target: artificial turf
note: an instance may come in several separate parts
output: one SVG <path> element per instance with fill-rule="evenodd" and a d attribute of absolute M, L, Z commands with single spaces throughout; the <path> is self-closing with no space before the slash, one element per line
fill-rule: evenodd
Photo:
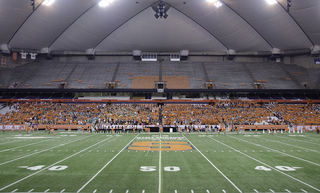
<path fill-rule="evenodd" d="M 53 136 L 42 131 L 33 134 L 0 133 L 0 192 L 102 192 L 125 193 L 185 193 L 246 192 L 320 192 L 320 135 L 315 133 L 274 135 L 249 132 L 237 135 L 231 131 L 225 135 L 199 133 L 163 133 L 161 137 L 159 133 L 121 134 L 83 134 L 75 132 L 57 131 Z M 136 146 L 143 150 L 135 150 Z"/>

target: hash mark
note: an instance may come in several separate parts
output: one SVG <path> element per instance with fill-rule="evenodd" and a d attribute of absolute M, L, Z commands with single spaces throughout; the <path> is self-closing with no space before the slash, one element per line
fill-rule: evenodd
<path fill-rule="evenodd" d="M 114 191 L 112 190 L 111 189 L 109 193 L 112 193 Z"/>
<path fill-rule="evenodd" d="M 12 191 L 12 193 L 16 192 L 18 189 L 16 189 Z"/>
<path fill-rule="evenodd" d="M 304 193 L 308 193 L 308 192 L 302 189 L 300 190 L 304 192 Z"/>
<path fill-rule="evenodd" d="M 273 193 L 275 193 L 272 189 L 268 189 Z"/>
<path fill-rule="evenodd" d="M 292 193 L 287 189 L 284 190 L 287 191 L 288 193 Z"/>
<path fill-rule="evenodd" d="M 129 190 L 127 190 L 126 193 L 129 193 Z"/>
<path fill-rule="evenodd" d="M 225 193 L 227 192 L 223 189 L 222 188 L 223 193 Z"/>
<path fill-rule="evenodd" d="M 32 192 L 34 189 L 32 189 L 28 191 L 28 193 Z"/>
<path fill-rule="evenodd" d="M 210 193 L 209 190 L 206 190 L 207 193 Z"/>
<path fill-rule="evenodd" d="M 20 168 L 28 168 L 28 166 L 17 166 Z"/>
<path fill-rule="evenodd" d="M 60 193 L 62 193 L 66 190 L 64 188 Z"/>
<path fill-rule="evenodd" d="M 46 189 L 48 190 L 44 191 L 44 193 L 46 193 L 51 189 Z"/>
<path fill-rule="evenodd" d="M 253 190 L 257 193 L 260 193 L 255 189 Z"/>
<path fill-rule="evenodd" d="M 96 193 L 97 189 L 96 189 L 92 192 L 95 193 Z"/>

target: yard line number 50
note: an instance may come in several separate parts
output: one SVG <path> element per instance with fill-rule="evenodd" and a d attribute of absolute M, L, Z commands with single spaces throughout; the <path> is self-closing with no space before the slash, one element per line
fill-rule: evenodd
<path fill-rule="evenodd" d="M 140 171 L 147 172 L 157 171 L 156 170 L 156 166 L 141 166 L 140 169 Z M 181 171 L 180 170 L 180 168 L 176 166 L 166 166 L 165 168 L 164 166 L 164 171 L 173 172 Z"/>

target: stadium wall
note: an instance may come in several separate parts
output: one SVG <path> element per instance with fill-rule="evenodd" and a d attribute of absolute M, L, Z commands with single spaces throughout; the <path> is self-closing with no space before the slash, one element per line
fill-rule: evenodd
<path fill-rule="evenodd" d="M 293 64 L 295 64 L 303 67 L 309 69 L 316 68 L 320 68 L 320 64 L 314 64 L 314 59 L 316 58 L 320 58 L 318 57 L 314 57 L 310 55 L 303 55 L 299 56 L 291 56 L 290 58 L 290 62 Z"/>

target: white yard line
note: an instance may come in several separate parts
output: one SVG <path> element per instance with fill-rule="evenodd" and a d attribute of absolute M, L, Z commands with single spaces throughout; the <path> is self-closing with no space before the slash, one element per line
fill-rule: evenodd
<path fill-rule="evenodd" d="M 139 134 L 131 140 L 128 144 L 113 157 L 109 162 L 105 164 L 106 165 L 102 167 L 93 177 L 80 188 L 77 192 L 77 193 L 79 192 L 87 186 L 97 175 L 101 173 L 102 170 L 103 172 L 103 169 L 109 165 L 124 149 L 131 143 L 133 143 L 131 142 L 135 140 L 133 139 L 135 139 L 141 134 Z"/>
<path fill-rule="evenodd" d="M 305 135 L 302 137 L 315 140 L 318 140 L 318 138 L 309 137 Z"/>
<path fill-rule="evenodd" d="M 18 183 L 35 175 L 36 174 L 40 173 L 41 172 L 50 168 L 51 167 L 55 166 L 55 165 L 60 163 L 80 153 L 87 150 L 88 149 L 93 147 L 105 141 L 110 139 L 111 138 L 106 138 L 108 139 L 105 139 L 95 144 L 80 151 L 63 159 L 40 170 L 25 177 L 10 184 L 2 188 L 0 188 L 0 192 L 1 191 Z"/>
<path fill-rule="evenodd" d="M 184 133 L 183 136 L 196 150 L 210 163 L 223 177 L 230 183 L 241 193 L 243 192 L 230 180 L 230 179 L 215 166 L 205 155 L 201 153 L 197 147 L 193 145 L 191 141 L 184 136 Z"/>
<path fill-rule="evenodd" d="M 320 153 L 319 151 L 314 150 L 306 148 L 303 147 L 290 144 L 278 141 L 269 139 L 265 139 L 263 140 L 270 141 L 282 144 L 290 146 L 297 148 L 303 149 L 314 152 L 319 153 Z"/>
<path fill-rule="evenodd" d="M 160 137 L 160 144 L 159 159 L 159 180 L 158 193 L 161 193 L 161 170 L 162 172 L 161 163 L 161 135 Z"/>
<path fill-rule="evenodd" d="M 320 189 L 318 189 L 300 180 L 285 173 L 265 163 L 244 153 L 234 148 L 219 141 L 213 138 L 209 138 L 231 149 L 249 158 L 266 166 L 273 169 L 274 170 L 288 177 L 305 185 L 319 192 L 320 192 Z"/>
<path fill-rule="evenodd" d="M 50 140 L 46 140 L 38 142 L 37 142 L 30 144 L 20 146 L 8 149 L 2 150 L 0 152 L 2 152 L 9 151 L 14 149 L 23 147 L 33 145 L 39 143 L 40 143 L 51 140 L 53 139 L 48 139 Z"/>
<path fill-rule="evenodd" d="M 88 138 L 86 137 L 84 138 L 80 138 L 76 140 L 62 144 L 61 144 L 57 146 L 53 147 L 40 151 L 30 154 L 16 158 L 12 160 L 7 161 L 2 163 L 0 163 L 0 166 L 5 164 L 10 163 L 17 160 L 27 157 L 43 152 L 59 147 L 63 146 L 70 143 L 83 139 Z"/>
<path fill-rule="evenodd" d="M 311 142 L 298 139 L 294 138 L 285 137 L 281 136 L 278 136 L 278 137 L 292 141 L 300 141 L 306 143 L 308 143 L 316 145 L 320 145 L 320 144 L 315 143 Z M 304 137 L 306 137 L 305 135 Z M 314 140 L 316 140 L 315 138 Z"/>
<path fill-rule="evenodd" d="M 85 153 L 78 157 L 82 157 L 87 154 L 90 153 L 90 152 L 95 150 L 105 145 L 106 144 L 103 144 Z M 108 140 L 108 143 L 113 141 L 114 140 L 110 140 L 109 142 Z"/>
<path fill-rule="evenodd" d="M 152 141 L 145 156 L 147 156 L 149 152 L 152 145 L 153 141 Z"/>
<path fill-rule="evenodd" d="M 0 143 L 0 145 L 11 143 L 18 142 L 22 141 L 23 140 L 19 140 L 15 141 L 12 141 Z"/>
<path fill-rule="evenodd" d="M 251 142 L 235 137 L 229 135 L 229 137 L 236 139 L 241 140 L 245 142 L 253 144 L 253 145 L 265 148 L 278 153 L 284 155 L 297 159 L 298 159 L 305 162 L 318 166 L 320 166 L 320 164 L 307 160 L 301 158 L 285 153 L 278 150 L 273 149 L 268 147 L 262 146 L 262 145 Z M 209 138 L 212 139 L 214 138 Z"/>

